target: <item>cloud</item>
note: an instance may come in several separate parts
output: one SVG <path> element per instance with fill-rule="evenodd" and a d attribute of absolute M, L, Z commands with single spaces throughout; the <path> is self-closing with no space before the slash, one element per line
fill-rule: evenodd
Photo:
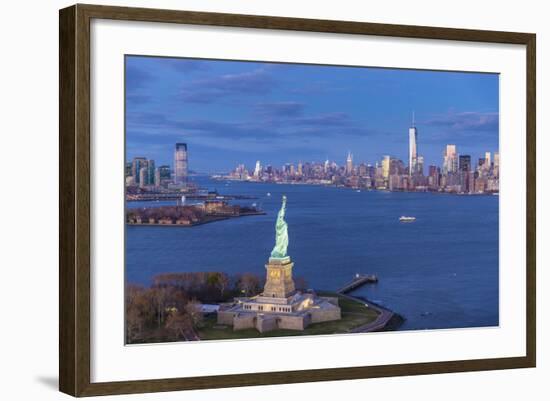
<path fill-rule="evenodd" d="M 159 59 L 162 64 L 171 68 L 177 71 L 186 73 L 198 71 L 203 71 L 208 69 L 209 61 L 207 60 L 190 59 L 180 58 L 162 58 L 164 59 Z"/>
<path fill-rule="evenodd" d="M 353 121 L 344 113 L 329 113 L 306 117 L 290 118 L 282 118 L 278 120 L 255 119 L 251 120 L 222 122 L 202 119 L 180 119 L 170 118 L 160 113 L 132 113 L 128 115 L 127 126 L 133 140 L 168 140 L 183 136 L 193 139 L 209 140 L 213 143 L 220 140 L 241 141 L 276 144 L 280 146 L 292 146 L 304 141 L 320 138 L 335 138 L 343 136 L 366 136 L 376 134 L 363 125 Z M 283 107 L 284 113 L 289 111 Z M 279 111 L 279 107 L 274 107 Z"/>
<path fill-rule="evenodd" d="M 152 75 L 148 72 L 137 67 L 132 65 L 127 65 L 125 71 L 125 80 L 127 91 L 130 92 L 143 87 L 146 83 L 152 79 Z"/>
<path fill-rule="evenodd" d="M 328 113 L 324 113 L 313 116 L 306 117 L 295 120 L 291 122 L 298 125 L 313 126 L 317 127 L 319 126 L 324 127 L 328 126 L 335 127 L 350 127 L 353 123 L 353 122 L 348 114 L 343 112 L 332 112 Z"/>
<path fill-rule="evenodd" d="M 145 104 L 151 101 L 153 96 L 135 93 L 130 93 L 126 95 L 126 100 L 128 105 L 136 105 Z"/>
<path fill-rule="evenodd" d="M 284 118 L 297 117 L 302 115 L 304 108 L 304 104 L 302 103 L 290 101 L 285 101 L 283 102 L 262 103 L 255 105 L 255 111 L 257 115 L 263 118 L 271 119 L 276 118 Z"/>
<path fill-rule="evenodd" d="M 493 132 L 498 130 L 499 126 L 499 114 L 496 112 L 482 113 L 484 112 L 461 112 L 459 113 L 451 112 L 446 114 L 437 116 L 424 122 L 425 125 L 447 129 L 447 130 L 457 132 Z"/>
<path fill-rule="evenodd" d="M 263 69 L 258 69 L 253 71 L 236 74 L 226 74 L 189 82 L 182 87 L 181 94 L 183 100 L 193 103 L 210 103 L 222 98 L 244 95 L 264 95 L 272 91 L 275 85 L 275 82 L 271 75 Z"/>

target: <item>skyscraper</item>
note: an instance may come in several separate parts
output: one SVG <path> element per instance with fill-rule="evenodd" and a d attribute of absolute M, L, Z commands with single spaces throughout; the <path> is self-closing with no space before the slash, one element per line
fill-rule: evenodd
<path fill-rule="evenodd" d="M 351 175 L 353 171 L 353 157 L 350 151 L 348 154 L 346 162 L 346 173 L 347 175 Z"/>
<path fill-rule="evenodd" d="M 386 181 L 389 177 L 390 173 L 390 157 L 391 156 L 387 155 L 383 157 L 382 164 L 382 176 Z"/>
<path fill-rule="evenodd" d="M 499 176 L 499 170 L 500 160 L 499 153 L 497 152 L 495 152 L 493 158 L 493 175 L 498 178 Z"/>
<path fill-rule="evenodd" d="M 417 159 L 415 169 L 416 174 L 423 176 L 424 174 L 424 157 L 419 155 L 418 154 Z"/>
<path fill-rule="evenodd" d="M 260 177 L 262 170 L 261 164 L 259 160 L 256 162 L 255 169 L 253 174 L 256 178 Z"/>
<path fill-rule="evenodd" d="M 415 126 L 414 115 L 413 111 L 413 116 L 412 125 L 409 129 L 409 176 L 410 176 L 416 173 L 417 165 L 417 129 Z"/>
<path fill-rule="evenodd" d="M 456 145 L 452 144 L 448 144 L 445 151 L 444 155 L 443 172 L 444 175 L 457 173 L 458 169 L 458 160 L 456 150 Z"/>
<path fill-rule="evenodd" d="M 459 158 L 459 170 L 462 172 L 469 172 L 471 169 L 471 156 L 469 155 L 460 155 Z"/>
<path fill-rule="evenodd" d="M 154 185 L 155 181 L 155 161 L 151 159 L 149 160 L 148 160 L 146 165 L 147 169 L 147 185 Z"/>
<path fill-rule="evenodd" d="M 177 184 L 185 184 L 187 180 L 188 172 L 188 160 L 187 143 L 175 143 L 174 162 L 174 182 Z"/>
<path fill-rule="evenodd" d="M 147 180 L 148 172 L 148 168 L 146 167 L 141 167 L 139 174 L 139 184 L 140 188 L 143 188 L 147 186 L 148 184 Z"/>
<path fill-rule="evenodd" d="M 148 160 L 144 157 L 134 157 L 132 163 L 131 172 L 134 179 L 134 184 L 139 184 L 140 182 L 140 171 L 143 166 L 144 168 L 147 161 Z"/>

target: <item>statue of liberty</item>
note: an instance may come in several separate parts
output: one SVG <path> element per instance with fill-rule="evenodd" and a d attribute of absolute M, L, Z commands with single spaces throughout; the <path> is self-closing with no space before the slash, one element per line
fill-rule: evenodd
<path fill-rule="evenodd" d="M 287 196 L 283 195 L 282 200 L 282 205 L 277 217 L 276 226 L 276 243 L 271 253 L 271 258 L 276 259 L 283 259 L 287 257 L 287 249 L 289 240 L 288 233 L 287 224 L 285 220 L 284 220 L 286 208 L 286 197 Z"/>

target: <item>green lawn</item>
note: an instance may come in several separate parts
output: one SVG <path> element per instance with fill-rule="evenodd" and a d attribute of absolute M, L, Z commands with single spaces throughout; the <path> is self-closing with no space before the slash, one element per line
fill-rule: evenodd
<path fill-rule="evenodd" d="M 230 326 L 221 326 L 216 323 L 216 316 L 206 318 L 203 327 L 197 331 L 201 339 L 206 340 L 234 339 L 271 337 L 286 336 L 295 336 L 345 333 L 356 327 L 372 322 L 379 315 L 376 311 L 365 307 L 364 303 L 352 300 L 338 295 L 334 293 L 324 292 L 317 293 L 322 296 L 338 296 L 339 300 L 339 305 L 342 312 L 342 319 L 337 321 L 312 324 L 303 331 L 285 330 L 276 330 L 262 334 L 254 329 L 250 329 L 235 331 Z"/>

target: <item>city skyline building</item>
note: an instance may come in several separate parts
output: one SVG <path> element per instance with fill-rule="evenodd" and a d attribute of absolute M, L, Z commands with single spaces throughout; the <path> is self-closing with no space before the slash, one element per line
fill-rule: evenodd
<path fill-rule="evenodd" d="M 415 116 L 413 111 L 412 121 L 412 125 L 409 129 L 409 176 L 416 174 L 417 164 L 417 139 L 418 134 L 417 129 L 415 125 Z"/>
<path fill-rule="evenodd" d="M 350 151 L 348 153 L 346 161 L 346 173 L 347 175 L 351 175 L 353 172 L 353 156 Z"/>
<path fill-rule="evenodd" d="M 188 149 L 186 143 L 176 143 L 174 153 L 174 180 L 175 184 L 182 185 L 186 184 L 188 176 Z"/>
<path fill-rule="evenodd" d="M 469 172 L 471 169 L 471 156 L 469 155 L 460 155 L 459 158 L 459 171 L 464 172 Z"/>
<path fill-rule="evenodd" d="M 139 184 L 140 182 L 140 172 L 142 167 L 144 167 L 147 160 L 145 157 L 134 157 L 132 161 L 131 173 L 132 173 L 133 180 L 135 184 Z"/>
<path fill-rule="evenodd" d="M 500 159 L 499 152 L 495 152 L 493 156 L 493 172 L 494 176 L 498 178 L 499 176 Z"/>
<path fill-rule="evenodd" d="M 385 155 L 383 158 L 382 163 L 382 176 L 386 181 L 389 177 L 390 173 L 390 157 L 389 155 Z"/>
<path fill-rule="evenodd" d="M 456 149 L 456 145 L 452 144 L 447 144 L 445 150 L 444 154 L 443 171 L 442 170 L 443 175 L 452 174 L 456 173 L 458 170 L 458 159 Z"/>
<path fill-rule="evenodd" d="M 255 176 L 253 177 L 259 177 L 261 173 L 262 169 L 260 161 L 258 160 L 256 163 L 253 175 Z"/>

